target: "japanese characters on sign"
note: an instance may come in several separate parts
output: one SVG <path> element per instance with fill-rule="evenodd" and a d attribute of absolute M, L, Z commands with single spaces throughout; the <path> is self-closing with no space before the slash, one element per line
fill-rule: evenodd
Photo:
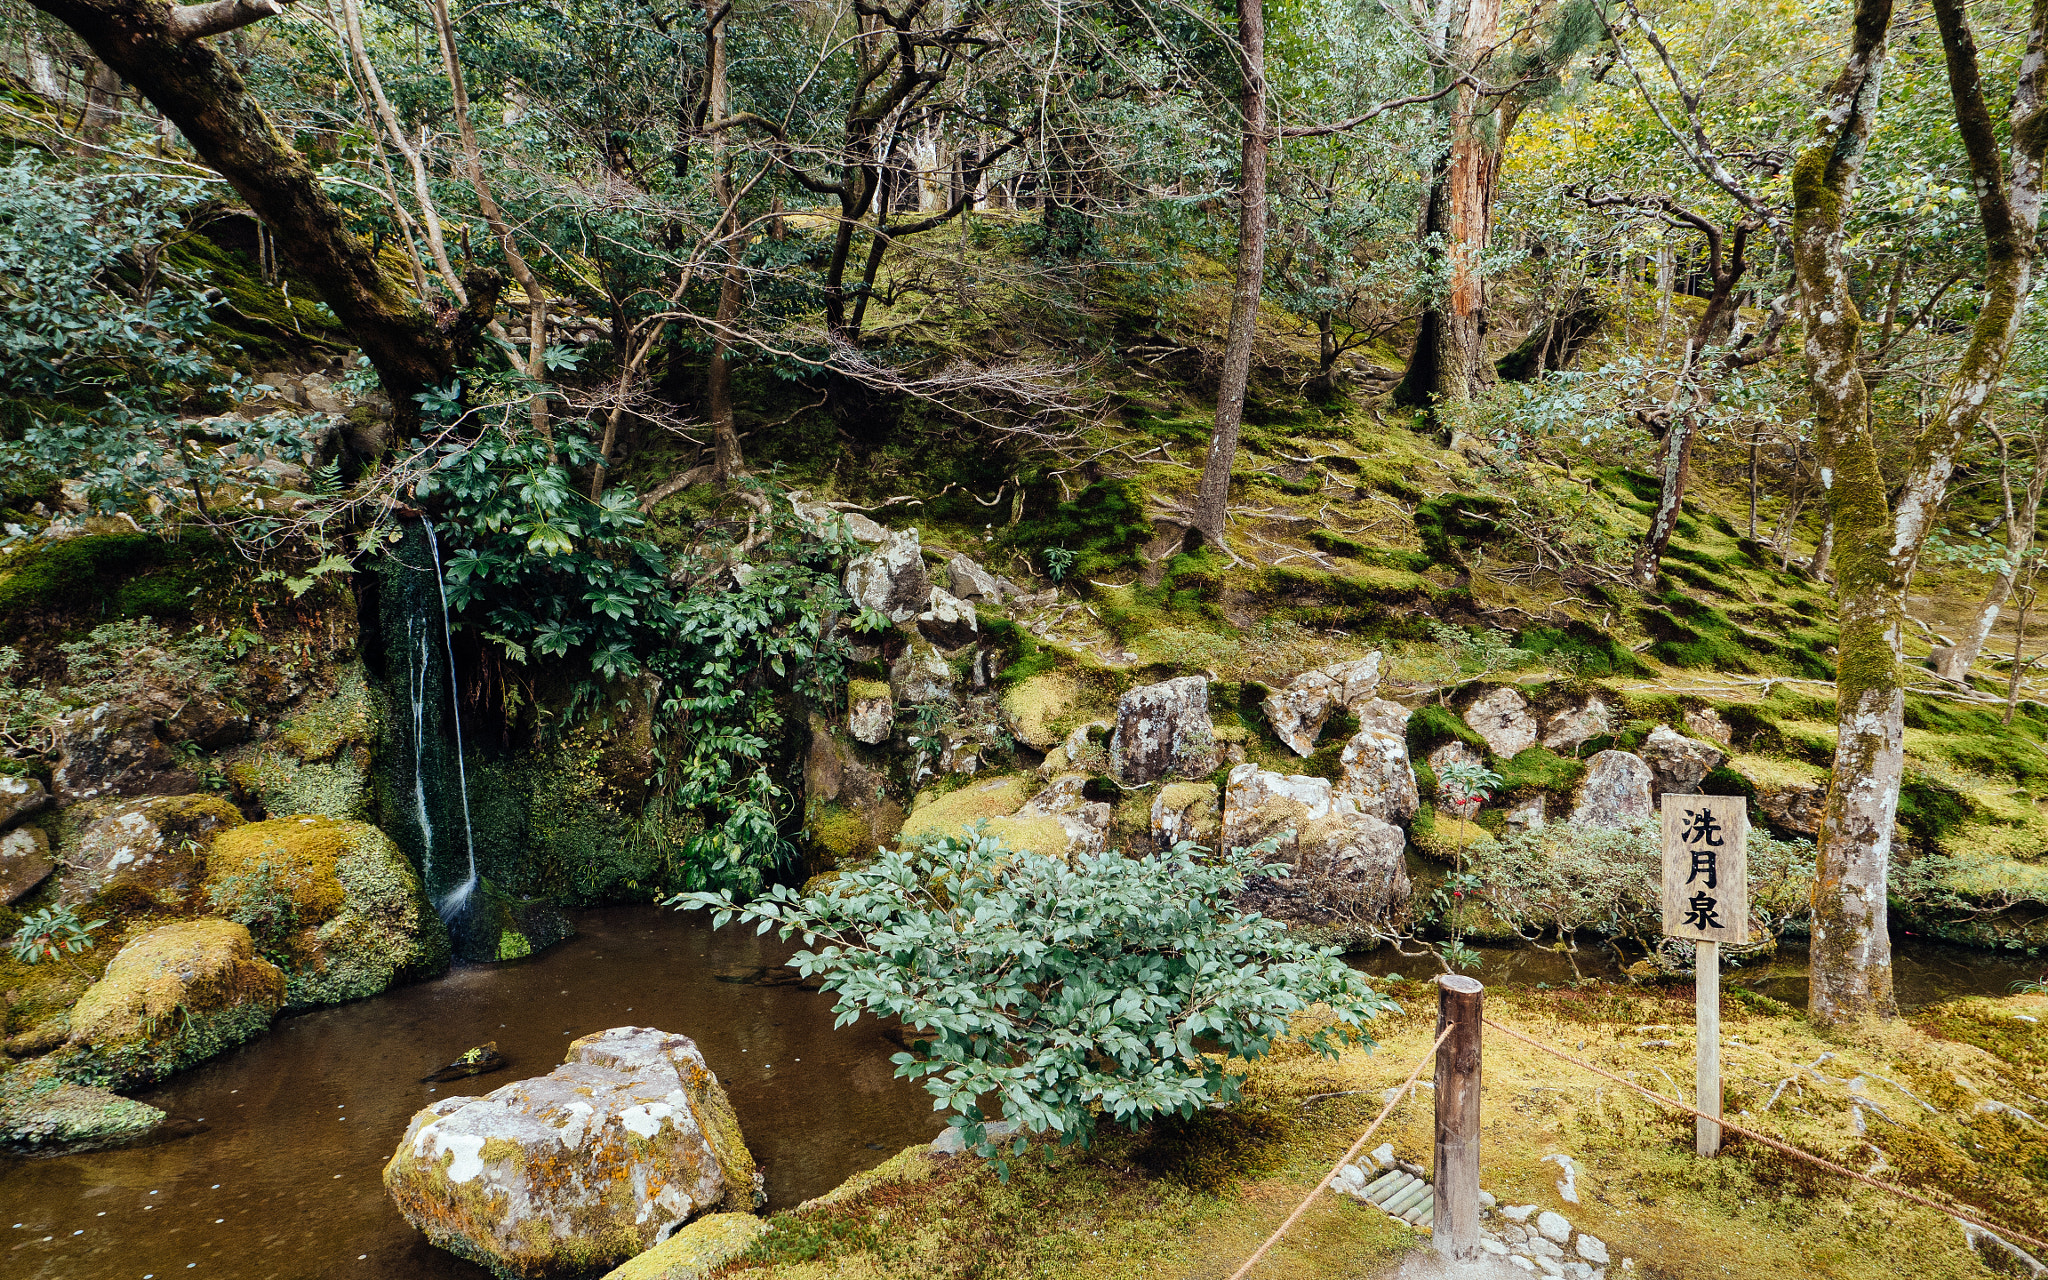
<path fill-rule="evenodd" d="M 1743 944 L 1750 941 L 1746 865 L 1747 812 L 1743 796 L 1694 796 L 1666 794 L 1663 798 L 1663 933 L 1695 940 Z"/>

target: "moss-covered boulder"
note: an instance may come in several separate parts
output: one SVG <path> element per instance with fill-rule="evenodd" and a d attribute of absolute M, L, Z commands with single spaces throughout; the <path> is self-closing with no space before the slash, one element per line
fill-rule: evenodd
<path fill-rule="evenodd" d="M 375 709 L 370 697 L 366 679 L 360 669 L 351 669 L 343 674 L 332 694 L 313 698 L 278 724 L 275 739 L 294 759 L 306 763 L 326 762 L 357 751 L 366 751 L 376 738 Z"/>
<path fill-rule="evenodd" d="M 266 742 L 241 748 L 226 762 L 225 775 L 238 796 L 272 815 L 308 814 L 343 820 L 360 820 L 369 816 L 371 797 L 367 751 L 339 751 L 334 759 L 303 761 L 291 751 Z"/>
<path fill-rule="evenodd" d="M 575 1041 L 563 1065 L 546 1076 L 515 1082 L 482 1097 L 448 1097 L 416 1113 L 382 1177 L 399 1209 L 432 1243 L 508 1278 L 578 1277 L 642 1254 L 682 1225 L 712 1210 L 748 1212 L 761 1200 L 758 1176 L 729 1099 L 690 1038 L 650 1028 L 618 1027 Z"/>
<path fill-rule="evenodd" d="M 0 1075 L 0 1148 L 29 1151 L 59 1147 L 76 1150 L 111 1145 L 141 1137 L 164 1120 L 165 1112 L 103 1089 L 68 1081 L 45 1060 L 21 1065 Z"/>
<path fill-rule="evenodd" d="M 257 930 L 273 953 L 285 958 L 288 981 L 287 1007 L 300 1008 L 342 1002 L 377 994 L 396 982 L 441 972 L 451 955 L 448 934 L 408 860 L 380 830 L 366 823 L 302 816 L 245 824 L 217 838 L 209 860 L 208 895 L 214 910 Z"/>
<path fill-rule="evenodd" d="M 89 1068 L 91 1075 L 125 1085 L 155 1081 L 211 1057 L 262 1032 L 285 1001 L 286 978 L 275 965 L 256 956 L 250 931 L 242 924 L 226 919 L 205 918 L 162 925 L 126 943 L 110 963 L 101 979 L 88 988 L 71 1012 L 67 1073 L 76 1075 Z"/>
<path fill-rule="evenodd" d="M 858 745 L 818 714 L 810 717 L 811 738 L 805 761 L 805 807 L 808 865 L 815 872 L 831 871 L 864 861 L 893 839 L 903 824 L 904 808 L 891 793 L 885 758 Z"/>
<path fill-rule="evenodd" d="M 1175 782 L 1163 786 L 1154 800 L 1150 812 L 1150 825 L 1154 847 L 1162 851 L 1182 842 L 1191 842 L 1209 849 L 1216 848 L 1221 832 L 1221 808 L 1219 795 L 1215 786 L 1206 782 Z"/>
<path fill-rule="evenodd" d="M 66 860 L 79 874 L 69 890 L 81 897 L 119 886 L 132 886 L 158 908 L 176 912 L 203 909 L 209 850 L 221 833 L 245 823 L 235 807 L 214 794 L 143 798 L 118 802 L 88 802 L 86 817 L 89 823 Z"/>
<path fill-rule="evenodd" d="M 1001 699 L 1001 708 L 1011 732 L 1021 742 L 1042 752 L 1059 745 L 1065 735 L 1092 710 L 1087 690 L 1075 676 L 1067 672 L 1057 671 L 1033 676 L 1014 685 Z"/>
<path fill-rule="evenodd" d="M 1021 776 L 1004 776 L 970 784 L 917 806 L 904 821 L 900 835 L 901 841 L 907 845 L 946 835 L 959 835 L 972 825 L 1015 815 L 1031 797 L 1036 788 L 1033 781 Z M 1057 828 L 1060 834 L 1059 852 L 1065 849 L 1064 828 L 1049 818 L 1047 832 Z"/>
<path fill-rule="evenodd" d="M 523 959 L 574 935 L 576 929 L 567 915 L 550 902 L 516 898 L 486 879 L 479 879 L 450 915 L 449 933 L 455 954 L 466 960 L 489 963 Z"/>
<path fill-rule="evenodd" d="M 711 1213 L 681 1228 L 662 1243 L 605 1275 L 604 1280 L 700 1280 L 749 1248 L 769 1228 L 766 1222 L 751 1213 Z"/>

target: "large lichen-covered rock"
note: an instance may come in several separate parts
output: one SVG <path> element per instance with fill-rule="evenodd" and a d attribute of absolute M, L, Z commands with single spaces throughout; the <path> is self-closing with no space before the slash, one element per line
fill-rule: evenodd
<path fill-rule="evenodd" d="M 200 891 L 206 879 L 208 852 L 220 833 L 245 823 L 239 811 L 216 795 L 196 794 L 187 796 L 142 798 L 112 803 L 90 802 L 97 811 L 67 859 L 76 876 L 66 892 L 81 898 L 114 886 L 133 886 L 161 908 L 178 913 L 206 906 Z"/>
<path fill-rule="evenodd" d="M 912 620 L 929 606 L 931 586 L 923 564 L 918 532 L 912 528 L 890 531 L 874 550 L 852 560 L 845 573 L 845 589 L 857 608 L 872 609 L 899 624 Z"/>
<path fill-rule="evenodd" d="M 1820 781 L 1802 785 L 1783 786 L 1767 790 L 1760 786 L 1757 791 L 1756 806 L 1774 827 L 1813 838 L 1818 838 L 1826 800 L 1826 785 Z"/>
<path fill-rule="evenodd" d="M 1191 778 L 1207 775 L 1217 768 L 1220 753 L 1208 706 L 1209 681 L 1205 676 L 1187 676 L 1129 690 L 1120 698 L 1109 750 L 1111 771 L 1126 786 L 1142 786 L 1168 776 Z"/>
<path fill-rule="evenodd" d="M 1207 782 L 1177 782 L 1163 786 L 1153 801 L 1150 817 L 1153 845 L 1163 851 L 1183 841 L 1211 849 L 1216 848 L 1221 832 L 1221 806 L 1216 788 Z"/>
<path fill-rule="evenodd" d="M 872 746 L 887 742 L 893 730 L 894 708 L 892 693 L 888 684 L 877 681 L 853 680 L 848 684 L 848 731 L 858 741 Z"/>
<path fill-rule="evenodd" d="M 1659 725 L 1651 731 L 1639 750 L 1641 757 L 1654 773 L 1653 796 L 1666 793 L 1695 794 L 1708 773 L 1721 766 L 1728 758 L 1726 753 L 1711 744 L 1679 734 L 1668 725 Z"/>
<path fill-rule="evenodd" d="M 745 1213 L 756 1206 L 759 1182 L 730 1101 L 691 1039 L 653 1028 L 619 1027 L 579 1039 L 570 1047 L 565 1063 L 546 1076 L 511 1083 L 481 1098 L 448 1097 L 416 1113 L 382 1177 L 402 1214 L 434 1244 L 508 1278 L 580 1277 L 643 1253 L 692 1219 L 714 1209 Z"/>
<path fill-rule="evenodd" d="M 1361 727 L 1341 752 L 1341 789 L 1355 797 L 1359 809 L 1391 823 L 1404 824 L 1412 820 L 1420 805 L 1419 787 L 1406 742 L 1407 708 L 1389 700 L 1372 700 L 1356 711 Z"/>
<path fill-rule="evenodd" d="M 1012 820 L 999 820 L 990 830 L 1005 837 L 1013 847 L 1037 847 L 1035 829 L 1025 838 L 1035 840 L 1027 846 L 1009 835 L 1017 829 L 1008 823 L 1028 823 L 1041 819 L 1050 819 L 1058 824 L 1066 836 L 1064 848 L 1058 851 L 1070 856 L 1081 853 L 1097 853 L 1105 851 L 1112 817 L 1112 806 L 1105 802 L 1088 800 L 1085 795 L 1088 776 L 1081 774 L 1067 774 L 1056 778 L 1021 808 Z"/>
<path fill-rule="evenodd" d="M 700 1280 L 746 1250 L 769 1229 L 767 1222 L 751 1213 L 713 1213 L 685 1225 L 666 1240 L 606 1274 L 602 1280 Z"/>
<path fill-rule="evenodd" d="M 1577 792 L 1570 821 L 1578 825 L 1614 828 L 1626 828 L 1651 815 L 1651 786 L 1654 778 L 1650 767 L 1637 755 L 1617 750 L 1605 750 L 1593 756 Z"/>
<path fill-rule="evenodd" d="M 941 650 L 953 651 L 974 643 L 979 635 L 978 619 L 973 606 L 941 588 L 934 586 L 930 588 L 925 608 L 918 614 L 916 623 L 919 633 Z"/>
<path fill-rule="evenodd" d="M 1392 919 L 1405 908 L 1413 890 L 1403 860 L 1407 839 L 1398 826 L 1359 810 L 1353 798 L 1322 778 L 1278 774 L 1248 763 L 1231 769 L 1224 791 L 1222 845 L 1229 849 L 1246 848 L 1270 838 L 1277 841 L 1276 860 L 1292 864 L 1295 875 L 1260 886 L 1252 899 L 1260 910 L 1297 924 L 1367 926 Z"/>
<path fill-rule="evenodd" d="M 125 1084 L 155 1081 L 261 1034 L 284 1002 L 286 982 L 278 967 L 256 956 L 249 929 L 229 919 L 203 918 L 159 926 L 125 944 L 99 980 L 88 988 L 71 1011 L 69 1045 L 93 1058 L 100 1074 Z"/>
<path fill-rule="evenodd" d="M 1611 708 L 1601 698 L 1595 697 L 1579 706 L 1557 712 L 1545 723 L 1541 743 L 1547 749 L 1558 752 L 1572 751 L 1592 738 L 1612 732 L 1614 716 Z"/>
<path fill-rule="evenodd" d="M 890 684 L 895 702 L 902 707 L 954 701 L 954 674 L 952 668 L 934 646 L 922 640 L 913 640 L 891 666 Z"/>
<path fill-rule="evenodd" d="M 1013 595 L 1022 594 L 1015 585 L 997 577 L 972 559 L 956 553 L 947 562 L 948 587 L 952 595 L 971 602 L 979 601 L 999 606 L 1005 594 Z"/>
<path fill-rule="evenodd" d="M 50 798 L 41 781 L 37 778 L 0 774 L 0 828 L 4 828 L 41 809 L 48 803 Z"/>
<path fill-rule="evenodd" d="M 34 891 L 55 871 L 57 863 L 51 855 L 49 841 L 44 832 L 34 827 L 23 827 L 0 835 L 0 906 L 12 905 Z"/>
<path fill-rule="evenodd" d="M 399 981 L 436 974 L 446 967 L 450 953 L 449 937 L 408 859 L 382 831 L 367 823 L 301 816 L 268 820 L 228 830 L 216 839 L 208 862 L 207 891 L 214 910 L 275 934 L 274 944 L 288 960 L 287 1007 L 295 1009 L 344 1002 L 377 994 Z"/>
<path fill-rule="evenodd" d="M 174 770 L 174 756 L 158 734 L 156 715 L 143 708 L 102 703 L 56 719 L 58 760 L 52 771 L 52 785 L 60 802 L 71 804 L 101 796 L 144 794 L 163 789 L 163 775 Z"/>
<path fill-rule="evenodd" d="M 58 1147 L 80 1151 L 132 1140 L 151 1131 L 167 1117 L 163 1111 L 104 1089 L 68 1081 L 46 1061 L 38 1061 L 0 1073 L 0 1147 L 28 1151 Z"/>
<path fill-rule="evenodd" d="M 1516 689 L 1502 686 L 1476 700 L 1464 712 L 1463 719 L 1484 740 L 1493 754 L 1503 759 L 1509 759 L 1538 741 L 1538 726 L 1526 698 Z"/>
<path fill-rule="evenodd" d="M 1377 650 L 1364 658 L 1311 671 L 1295 677 L 1285 688 L 1269 694 L 1262 705 L 1269 724 L 1283 743 L 1303 758 L 1312 754 L 1326 720 L 1338 707 L 1353 708 L 1373 699 L 1381 682 L 1382 656 Z"/>

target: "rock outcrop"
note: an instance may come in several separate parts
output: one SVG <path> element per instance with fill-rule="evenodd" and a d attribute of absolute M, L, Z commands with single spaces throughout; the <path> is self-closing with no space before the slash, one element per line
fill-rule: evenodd
<path fill-rule="evenodd" d="M 1208 705 L 1209 682 L 1205 676 L 1188 676 L 1130 690 L 1120 698 L 1109 750 L 1111 771 L 1125 786 L 1141 786 L 1171 776 L 1190 778 L 1206 775 L 1216 769 L 1220 757 Z"/>
<path fill-rule="evenodd" d="M 1683 717 L 1687 731 L 1697 737 L 1712 741 L 1725 748 L 1732 744 L 1733 730 L 1722 718 L 1717 710 L 1711 707 L 1701 710 L 1687 710 Z"/>
<path fill-rule="evenodd" d="M 544 1280 L 584 1276 L 646 1252 L 689 1221 L 715 1209 L 746 1213 L 758 1203 L 758 1178 L 730 1101 L 689 1037 L 641 1027 L 619 1027 L 578 1039 L 562 1065 L 546 1076 L 506 1084 L 484 1097 L 448 1097 L 416 1113 L 382 1177 L 402 1214 L 434 1244 L 504 1276 Z"/>
<path fill-rule="evenodd" d="M 1005 596 L 1022 594 L 1017 585 L 997 577 L 975 561 L 963 555 L 954 554 L 947 563 L 947 585 L 952 595 L 966 601 L 1000 605 Z"/>
<path fill-rule="evenodd" d="M 295 1009 L 343 1002 L 378 994 L 397 982 L 439 973 L 450 960 L 450 938 L 408 860 L 385 834 L 370 824 L 310 817 L 270 819 L 222 832 L 208 857 L 207 891 L 215 911 L 248 919 L 289 905 L 289 926 L 274 942 L 290 958 L 286 1007 Z"/>
<path fill-rule="evenodd" d="M 941 588 L 933 586 L 929 591 L 925 609 L 918 614 L 916 623 L 919 633 L 941 650 L 952 651 L 973 644 L 979 637 L 978 620 L 973 606 Z"/>
<path fill-rule="evenodd" d="M 1269 838 L 1278 839 L 1274 859 L 1292 865 L 1295 875 L 1259 887 L 1259 907 L 1282 918 L 1311 923 L 1363 923 L 1386 919 L 1404 908 L 1412 891 L 1403 857 L 1407 839 L 1398 826 L 1359 810 L 1351 795 L 1336 790 L 1328 780 L 1301 775 L 1282 775 L 1246 763 L 1231 770 L 1224 792 L 1221 841 L 1225 849 L 1247 848 Z"/>
<path fill-rule="evenodd" d="M 886 770 L 868 754 L 835 735 L 823 718 L 814 714 L 810 719 L 811 738 L 805 761 L 805 816 L 816 870 L 830 871 L 873 855 L 894 839 L 904 820 L 903 808 L 890 791 Z"/>
<path fill-rule="evenodd" d="M 893 730 L 894 712 L 893 696 L 889 685 L 880 681 L 852 680 L 848 686 L 848 730 L 855 740 L 870 745 L 878 745 L 888 741 Z"/>
<path fill-rule="evenodd" d="M 52 786 L 60 803 L 71 804 L 101 796 L 147 794 L 165 790 L 164 776 L 174 771 L 174 756 L 158 734 L 156 716 L 142 708 L 104 703 L 60 717 L 57 721 L 58 760 L 52 771 Z M 189 777 L 181 790 L 192 786 Z"/>
<path fill-rule="evenodd" d="M 51 799 L 38 778 L 0 774 L 0 830 L 44 808 Z"/>
<path fill-rule="evenodd" d="M 114 802 L 91 802 L 83 806 L 93 819 L 68 859 L 77 878 L 67 886 L 66 896 L 80 900 L 104 889 L 126 885 L 145 895 L 153 906 L 175 912 L 198 911 L 208 906 L 201 891 L 207 876 L 207 852 L 220 833 L 245 822 L 239 811 L 216 795 L 197 794 L 177 797 L 152 797 Z"/>
<path fill-rule="evenodd" d="M 894 700 L 898 706 L 912 707 L 922 704 L 954 701 L 954 672 L 944 657 L 928 641 L 913 640 L 890 668 L 890 685 Z"/>
<path fill-rule="evenodd" d="M 262 1033 L 285 1000 L 286 979 L 276 966 L 256 956 L 248 928 L 221 918 L 203 918 L 160 926 L 128 942 L 114 957 L 101 979 L 88 988 L 70 1013 L 69 1045 L 94 1057 L 105 1076 L 123 1086 L 156 1081 Z"/>
<path fill-rule="evenodd" d="M 1163 851 L 1181 842 L 1189 842 L 1211 850 L 1217 847 L 1221 831 L 1221 808 L 1217 791 L 1211 784 L 1202 782 L 1180 782 L 1163 785 L 1154 800 L 1149 816 L 1154 848 Z"/>
<path fill-rule="evenodd" d="M 1501 686 L 1477 700 L 1464 711 L 1463 719 L 1487 744 L 1492 753 L 1505 761 L 1538 741 L 1538 726 L 1526 699 L 1517 689 Z"/>
<path fill-rule="evenodd" d="M 1708 774 L 1726 762 L 1727 754 L 1708 743 L 1679 734 L 1667 725 L 1659 725 L 1649 733 L 1639 752 L 1654 774 L 1653 796 L 1665 794 L 1698 794 L 1698 789 Z"/>
<path fill-rule="evenodd" d="M 47 836 L 39 828 L 23 827 L 0 835 L 0 906 L 12 905 L 34 891 L 55 871 L 57 864 L 51 855 Z"/>
<path fill-rule="evenodd" d="M 1627 827 L 1652 815 L 1651 792 L 1653 772 L 1641 758 L 1631 753 L 1607 749 L 1594 755 L 1588 763 L 1588 770 L 1577 791 L 1570 821 L 1580 825 L 1615 828 Z"/>
<path fill-rule="evenodd" d="M 1295 677 L 1285 688 L 1269 694 L 1262 704 L 1268 721 L 1277 736 L 1297 754 L 1305 757 L 1312 754 L 1328 717 L 1339 707 L 1353 708 L 1369 701 L 1376 695 L 1382 676 L 1382 655 L 1377 651 L 1364 658 L 1307 672 Z"/>
<path fill-rule="evenodd" d="M 929 606 L 931 584 L 924 568 L 918 532 L 913 528 L 888 531 L 876 549 L 852 560 L 845 573 L 844 586 L 856 607 L 876 610 L 898 625 L 913 620 Z"/>
<path fill-rule="evenodd" d="M 1070 856 L 1081 853 L 1099 853 L 1106 850 L 1108 833 L 1112 817 L 1112 808 L 1107 802 L 1089 801 L 1084 794 L 1088 776 L 1076 773 L 1057 777 L 1042 791 L 1018 810 L 1015 816 L 1018 820 L 1047 819 L 1057 822 L 1066 835 L 1066 853 Z"/>
<path fill-rule="evenodd" d="M 1767 787 L 1758 785 L 1755 806 L 1776 827 L 1812 838 L 1818 838 L 1826 801 L 1826 784 L 1818 780 L 1801 785 Z"/>
<path fill-rule="evenodd" d="M 1439 745 L 1428 754 L 1427 762 L 1440 781 L 1448 766 L 1484 766 L 1486 757 L 1478 749 L 1463 741 L 1453 740 Z M 1449 789 L 1439 786 L 1435 806 L 1442 812 L 1468 819 L 1477 814 L 1482 802 L 1476 798 L 1454 802 Z"/>
<path fill-rule="evenodd" d="M 1613 712 L 1604 701 L 1595 697 L 1580 706 L 1556 713 L 1545 723 L 1541 744 L 1552 751 L 1571 752 L 1592 738 L 1612 732 Z"/>
<path fill-rule="evenodd" d="M 1360 810 L 1392 823 L 1404 824 L 1412 820 L 1420 805 L 1418 785 L 1405 737 L 1408 709 L 1388 700 L 1374 700 L 1355 710 L 1362 728 L 1346 745 L 1341 755 L 1342 777 L 1340 788 L 1354 797 Z"/>

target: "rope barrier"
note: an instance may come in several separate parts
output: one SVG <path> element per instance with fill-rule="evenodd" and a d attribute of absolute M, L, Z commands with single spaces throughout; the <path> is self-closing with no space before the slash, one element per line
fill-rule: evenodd
<path fill-rule="evenodd" d="M 1712 1116 L 1678 1100 L 1656 1092 L 1488 1018 L 1481 1017 L 1484 1025 L 1673 1108 L 1713 1122 L 1748 1139 L 1947 1215 L 1995 1236 L 2048 1249 L 2048 1242 L 2022 1233 L 2001 1228 L 1949 1206 L 1943 1205 L 1893 1184 L 1869 1176 L 1717 1116 Z"/>
<path fill-rule="evenodd" d="M 1457 1024 L 1446 1025 L 1433 1045 L 1418 1062 L 1407 1078 L 1388 1100 L 1380 1113 L 1302 1202 L 1245 1263 L 1229 1279 L 1242 1280 L 1326 1189 L 1345 1165 L 1349 1164 L 1416 1081 L 1424 1067 L 1428 1065 Z"/>

